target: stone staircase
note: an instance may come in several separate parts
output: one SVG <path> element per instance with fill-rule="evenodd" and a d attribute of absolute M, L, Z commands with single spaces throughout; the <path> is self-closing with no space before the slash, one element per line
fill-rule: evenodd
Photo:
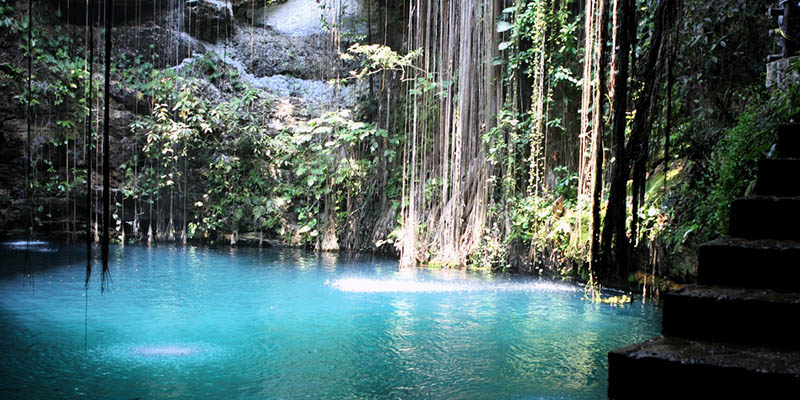
<path fill-rule="evenodd" d="M 698 253 L 698 284 L 664 296 L 662 332 L 663 336 L 609 352 L 609 399 L 687 398 L 800 398 L 800 125 L 785 125 L 778 129 L 777 158 L 760 160 L 755 195 L 734 201 L 731 206 L 730 238 L 714 240 L 701 246 Z"/>

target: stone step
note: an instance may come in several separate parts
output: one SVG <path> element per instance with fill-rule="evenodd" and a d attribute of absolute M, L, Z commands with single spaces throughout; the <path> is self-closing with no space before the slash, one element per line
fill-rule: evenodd
<path fill-rule="evenodd" d="M 800 351 L 784 351 L 760 347 L 744 347 L 696 341 L 670 337 L 659 337 L 645 342 L 627 346 L 608 353 L 609 369 L 609 382 L 608 397 L 615 400 L 658 398 L 768 398 L 776 396 L 787 396 L 800 390 Z"/>
<path fill-rule="evenodd" d="M 742 344 L 758 344 L 779 348 L 800 348 L 800 340 L 795 328 L 796 318 L 800 313 L 800 293 L 781 292 L 764 289 L 754 289 L 714 286 L 692 285 L 664 296 L 662 330 L 663 335 L 702 340 L 709 340 Z"/>
<path fill-rule="evenodd" d="M 800 291 L 800 242 L 794 241 L 779 241 L 767 239 L 757 240 L 751 240 L 738 238 L 716 239 L 700 246 L 698 252 L 698 283 L 705 285 L 739 286 L 749 288 L 758 288 L 793 291 Z"/>
<path fill-rule="evenodd" d="M 780 158 L 800 158 L 800 124 L 791 124 L 789 125 L 783 125 L 779 126 L 778 131 L 777 153 Z"/>
<path fill-rule="evenodd" d="M 781 158 L 779 159 L 763 159 L 759 161 L 758 175 L 755 192 L 760 195 L 783 196 L 793 197 L 800 196 L 800 179 L 797 178 L 800 173 L 800 158 Z"/>
<path fill-rule="evenodd" d="M 757 239 L 762 238 L 790 240 L 800 240 L 800 197 L 751 196 L 753 197 L 734 200 L 731 205 L 729 234 L 734 237 Z"/>

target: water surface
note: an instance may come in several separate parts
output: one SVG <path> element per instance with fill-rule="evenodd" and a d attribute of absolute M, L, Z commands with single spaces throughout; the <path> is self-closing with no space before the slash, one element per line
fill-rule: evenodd
<path fill-rule="evenodd" d="M 583 302 L 582 287 L 518 276 L 447 271 L 398 270 L 396 261 L 368 256 L 319 255 L 297 250 L 236 249 L 223 251 L 191 247 L 112 247 L 112 285 L 101 295 L 99 279 L 93 279 L 88 292 L 83 289 L 85 261 L 82 248 L 38 243 L 30 248 L 33 277 L 24 276 L 24 245 L 0 243 L 0 360 L 0 399 L 102 398 L 107 399 L 428 398 L 603 399 L 608 385 L 606 351 L 659 334 L 660 310 L 652 305 L 632 304 L 620 307 Z"/>

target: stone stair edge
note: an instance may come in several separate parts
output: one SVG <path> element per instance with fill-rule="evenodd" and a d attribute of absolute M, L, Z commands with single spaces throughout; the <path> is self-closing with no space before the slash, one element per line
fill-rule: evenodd
<path fill-rule="evenodd" d="M 713 298 L 719 300 L 755 301 L 768 302 L 776 302 L 792 304 L 800 304 L 800 293 L 796 292 L 790 292 L 761 288 L 748 288 L 720 285 L 713 285 L 693 284 L 682 288 L 676 291 L 666 294 L 666 296 L 680 296 L 700 298 Z"/>
<path fill-rule="evenodd" d="M 684 364 L 700 364 L 715 365 L 728 368 L 739 368 L 761 373 L 771 372 L 792 375 L 800 378 L 800 350 L 779 349 L 761 346 L 743 345 L 680 338 L 662 335 L 642 342 L 629 345 L 609 352 L 610 355 L 626 357 L 635 359 L 658 358 L 662 360 Z"/>
<path fill-rule="evenodd" d="M 727 247 L 736 247 L 760 250 L 800 250 L 800 241 L 792 240 L 768 239 L 757 239 L 737 237 L 727 237 L 723 238 L 719 238 L 700 244 L 699 248 L 720 246 Z"/>

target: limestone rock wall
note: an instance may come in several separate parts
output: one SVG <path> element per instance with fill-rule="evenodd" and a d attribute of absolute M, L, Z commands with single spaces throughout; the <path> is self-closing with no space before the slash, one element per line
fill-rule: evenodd
<path fill-rule="evenodd" d="M 345 65 L 336 70 L 337 46 L 332 42 L 329 27 L 334 24 L 353 33 L 365 29 L 360 4 L 354 0 L 336 1 L 336 6 L 328 5 L 326 0 L 289 0 L 264 7 L 264 2 L 197 0 L 133 1 L 115 0 L 112 63 L 138 58 L 158 68 L 182 69 L 193 59 L 213 51 L 228 68 L 235 69 L 243 80 L 272 98 L 272 110 L 268 110 L 268 128 L 274 131 L 300 129 L 310 120 L 329 110 L 354 107 L 364 90 L 363 85 L 351 84 L 335 88 L 327 81 L 345 73 L 351 66 Z M 0 237 L 19 237 L 26 227 L 24 149 L 27 127 L 24 107 L 17 98 L 23 90 L 25 58 L 21 48 L 24 35 L 0 32 L 0 59 L 9 61 L 0 63 L 0 148 Z M 135 141 L 129 127 L 137 115 L 149 115 L 149 99 L 143 98 L 116 71 L 112 76 L 111 105 L 112 187 L 123 182 L 118 169 L 132 153 Z M 46 0 L 38 11 L 38 34 L 43 37 L 62 35 L 84 38 L 86 22 L 86 2 L 82 0 Z M 54 159 L 55 174 L 63 174 L 67 167 L 86 168 L 82 142 L 60 155 L 49 154 L 54 147 L 48 144 L 57 137 L 52 118 L 41 116 L 51 111 L 39 110 L 40 114 L 32 120 L 33 153 Z M 56 234 L 84 229 L 79 226 L 70 226 L 69 220 L 88 213 L 81 202 L 55 197 L 36 200 L 46 207 L 49 220 L 40 233 Z M 205 81 L 201 83 L 207 102 L 214 104 L 233 96 L 233 89 Z M 96 56 L 102 61 L 102 28 L 96 28 Z M 93 185 L 97 194 L 102 189 L 102 175 L 95 174 Z M 35 85 L 48 85 L 49 76 L 37 73 Z M 96 81 L 102 81 L 102 65 L 95 64 Z M 96 15 L 102 15 L 102 1 L 97 0 Z M 340 47 L 346 49 L 346 40 Z"/>

